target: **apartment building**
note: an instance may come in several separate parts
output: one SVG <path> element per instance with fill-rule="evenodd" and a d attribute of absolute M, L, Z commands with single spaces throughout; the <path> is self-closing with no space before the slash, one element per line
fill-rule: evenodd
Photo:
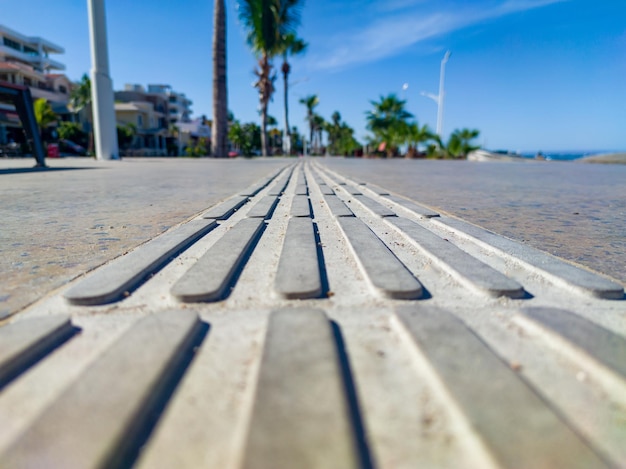
<path fill-rule="evenodd" d="M 69 118 L 70 113 L 67 107 L 69 101 L 72 82 L 63 74 L 53 72 L 65 70 L 65 65 L 50 57 L 51 54 L 61 54 L 65 52 L 63 48 L 43 38 L 27 36 L 0 24 L 0 81 L 29 87 L 33 100 L 43 98 L 49 101 L 54 111 L 63 119 Z M 0 103 L 0 144 L 5 144 L 9 140 L 22 140 L 21 125 L 12 105 Z"/>
<path fill-rule="evenodd" d="M 13 62 L 19 62 L 30 66 L 35 70 L 44 74 L 50 73 L 54 70 L 62 71 L 66 69 L 64 65 L 50 57 L 50 54 L 62 54 L 65 52 L 62 47 L 40 37 L 33 37 L 24 35 L 0 24 L 0 59 L 7 60 Z"/>
<path fill-rule="evenodd" d="M 191 109 L 192 101 L 186 97 L 185 93 L 175 92 L 170 85 L 150 84 L 148 86 L 148 94 L 157 95 L 166 97 L 168 102 L 168 119 L 171 124 L 182 123 L 186 123 L 191 121 L 192 110 Z"/>
<path fill-rule="evenodd" d="M 167 156 L 167 140 L 169 136 L 168 103 L 167 97 L 152 93 L 148 93 L 142 85 L 134 84 L 127 84 L 123 91 L 116 91 L 114 95 L 115 99 L 115 111 L 117 124 L 131 124 L 136 131 L 134 138 L 129 147 L 120 149 L 123 155 L 130 156 Z"/>
<path fill-rule="evenodd" d="M 136 134 L 130 147 L 121 150 L 123 154 L 130 155 L 162 156 L 179 153 L 180 142 L 175 139 L 171 130 L 173 125 L 177 127 L 182 123 L 191 123 L 191 101 L 182 93 L 173 91 L 171 85 L 160 85 L 150 84 L 147 88 L 139 84 L 126 84 L 123 91 L 115 91 L 115 110 L 118 123 L 125 124 L 131 123 L 136 129 Z M 180 136 L 181 131 L 175 132 Z"/>

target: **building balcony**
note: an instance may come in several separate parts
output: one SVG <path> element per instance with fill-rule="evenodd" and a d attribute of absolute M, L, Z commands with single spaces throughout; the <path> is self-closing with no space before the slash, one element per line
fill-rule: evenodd
<path fill-rule="evenodd" d="M 66 69 L 65 65 L 48 57 L 42 56 L 38 54 L 28 53 L 23 52 L 2 44 L 0 44 L 0 57 L 12 58 L 13 59 L 18 60 L 24 63 L 30 64 L 39 68 L 49 70 L 58 70 L 63 71 Z"/>

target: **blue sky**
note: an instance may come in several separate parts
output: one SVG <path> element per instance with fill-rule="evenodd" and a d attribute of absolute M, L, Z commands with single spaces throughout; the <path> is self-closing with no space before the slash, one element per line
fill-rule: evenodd
<path fill-rule="evenodd" d="M 355 130 L 359 140 L 365 136 L 365 112 L 371 108 L 370 101 L 392 92 L 407 100 L 407 107 L 420 122 L 436 128 L 436 103 L 419 94 L 423 91 L 437 93 L 440 61 L 447 49 L 452 53 L 446 69 L 445 135 L 462 126 L 481 130 L 479 142 L 489 148 L 529 151 L 588 150 L 626 150 L 626 0 L 307 0 L 299 33 L 309 44 L 307 55 L 293 60 L 290 122 L 305 131 L 304 109 L 297 100 L 312 93 L 321 97 L 318 112 L 328 119 L 336 109 Z M 111 72 L 116 90 L 126 83 L 167 83 L 192 98 L 194 114 L 211 116 L 212 0 L 106 0 Z M 67 53 L 57 59 L 66 64 L 68 77 L 78 79 L 90 66 L 86 0 L 0 0 L 0 23 L 25 34 L 41 36 L 64 47 Z M 229 107 L 241 121 L 257 120 L 258 97 L 252 86 L 255 61 L 245 44 L 243 31 L 237 19 L 236 0 L 227 0 L 228 34 Z M 269 112 L 283 123 L 282 83 L 278 80 L 276 93 Z"/>

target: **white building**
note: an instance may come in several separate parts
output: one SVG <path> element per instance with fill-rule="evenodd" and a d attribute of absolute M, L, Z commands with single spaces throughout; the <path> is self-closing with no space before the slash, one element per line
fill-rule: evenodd
<path fill-rule="evenodd" d="M 67 105 L 69 100 L 72 84 L 65 75 L 51 72 L 65 70 L 65 65 L 51 58 L 50 54 L 64 54 L 64 48 L 44 39 L 24 35 L 0 24 L 0 81 L 28 87 L 34 100 L 44 98 L 50 103 L 54 111 L 63 119 L 68 119 L 70 114 Z M 0 103 L 0 144 L 4 144 L 9 140 L 18 140 L 22 139 L 21 125 L 13 106 L 6 103 Z"/>
<path fill-rule="evenodd" d="M 174 91 L 170 85 L 148 84 L 148 94 L 153 94 L 166 97 L 168 102 L 168 119 L 171 124 L 190 122 L 192 111 L 191 109 L 192 101 L 186 97 L 184 93 Z"/>
<path fill-rule="evenodd" d="M 49 73 L 54 70 L 65 71 L 65 65 L 51 58 L 49 54 L 62 54 L 65 52 L 63 48 L 49 41 L 39 37 L 26 36 L 0 24 L 0 61 L 11 62 L 19 62 L 31 66 L 37 71 L 43 73 Z"/>

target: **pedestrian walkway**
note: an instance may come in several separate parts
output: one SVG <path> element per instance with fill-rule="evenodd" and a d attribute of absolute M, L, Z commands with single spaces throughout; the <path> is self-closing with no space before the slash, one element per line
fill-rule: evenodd
<path fill-rule="evenodd" d="M 237 186 L 196 215 L 51 293 L 0 326 L 0 468 L 50 467 L 227 468 L 308 468 L 489 467 L 576 468 L 619 467 L 626 458 L 626 366 L 626 308 L 623 284 L 399 195 L 394 189 L 347 176 L 322 160 L 284 160 L 264 167 L 264 175 Z"/>

